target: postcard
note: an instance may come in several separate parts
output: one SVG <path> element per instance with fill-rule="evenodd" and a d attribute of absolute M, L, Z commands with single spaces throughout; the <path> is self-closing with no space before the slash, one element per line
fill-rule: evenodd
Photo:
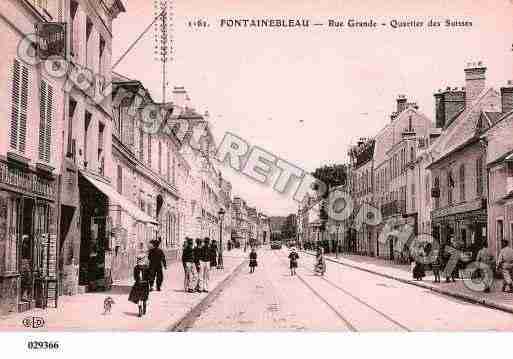
<path fill-rule="evenodd" d="M 177 0 L 4 0 L 0 1 L 0 115 L 0 332 L 28 335 L 27 350 L 59 350 L 59 341 L 36 339 L 54 333 L 214 332 L 345 333 L 464 332 L 513 331 L 513 0 L 468 1 L 290 0 L 279 1 Z"/>

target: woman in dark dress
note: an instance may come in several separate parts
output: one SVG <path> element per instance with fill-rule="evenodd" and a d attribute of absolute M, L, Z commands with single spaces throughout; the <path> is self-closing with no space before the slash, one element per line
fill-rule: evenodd
<path fill-rule="evenodd" d="M 138 256 L 136 260 L 136 264 L 133 271 L 134 281 L 135 281 L 130 292 L 128 300 L 138 305 L 139 313 L 139 317 L 146 314 L 147 305 L 147 301 L 149 296 L 149 275 L 150 277 L 149 269 L 145 262 L 145 257 Z"/>
<path fill-rule="evenodd" d="M 213 268 L 217 268 L 218 263 L 217 262 L 217 244 L 216 240 L 212 240 L 211 242 L 210 249 L 210 267 Z"/>
<path fill-rule="evenodd" d="M 250 273 L 254 273 L 255 268 L 257 265 L 257 254 L 255 248 L 252 248 L 249 256 L 250 262 L 249 260 Z"/>
<path fill-rule="evenodd" d="M 296 275 L 296 269 L 298 266 L 298 262 L 299 256 L 294 247 L 291 249 L 291 253 L 289 255 L 290 264 L 291 276 Z"/>

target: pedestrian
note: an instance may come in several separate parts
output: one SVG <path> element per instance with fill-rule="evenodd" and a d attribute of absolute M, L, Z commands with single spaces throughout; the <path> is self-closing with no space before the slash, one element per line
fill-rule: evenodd
<path fill-rule="evenodd" d="M 200 292 L 200 284 L 201 278 L 200 274 L 201 270 L 200 266 L 201 256 L 203 244 L 202 240 L 200 238 L 196 238 L 196 245 L 194 248 L 193 252 L 194 258 L 194 262 L 197 275 L 197 281 L 195 286 L 195 290 L 196 292 Z"/>
<path fill-rule="evenodd" d="M 184 258 L 182 254 L 182 261 L 184 276 L 184 291 L 187 291 L 187 282 L 188 284 L 187 276 L 186 263 Z M 184 241 L 183 244 L 182 249 L 182 253 L 183 253 L 187 245 L 187 241 Z"/>
<path fill-rule="evenodd" d="M 252 247 L 249 256 L 249 261 L 250 273 L 254 273 L 255 267 L 257 267 L 258 263 L 257 262 L 257 255 L 256 251 L 254 247 Z"/>
<path fill-rule="evenodd" d="M 147 303 L 149 296 L 149 269 L 147 264 L 145 260 L 145 256 L 138 256 L 136 259 L 136 264 L 134 267 L 133 273 L 134 283 L 129 294 L 128 300 L 138 305 L 139 310 L 138 315 L 140 317 L 146 314 L 147 308 Z"/>
<path fill-rule="evenodd" d="M 185 264 L 185 276 L 186 278 L 185 283 L 185 288 L 188 293 L 193 293 L 197 282 L 196 275 L 195 260 L 194 256 L 193 239 L 186 237 L 186 244 L 183 250 L 182 255 L 182 260 Z"/>
<path fill-rule="evenodd" d="M 513 293 L 512 273 L 513 267 L 513 249 L 509 245 L 508 240 L 502 240 L 502 248 L 499 254 L 497 262 L 498 267 L 502 272 L 503 280 L 504 280 L 503 284 L 502 291 L 505 292 Z M 506 290 L 507 287 L 510 290 Z"/>
<path fill-rule="evenodd" d="M 198 280 L 199 286 L 199 291 L 207 293 L 208 291 L 209 277 L 211 262 L 211 257 L 210 238 L 206 237 L 203 242 L 203 246 L 201 247 L 200 256 L 200 269 L 199 282 Z"/>
<path fill-rule="evenodd" d="M 434 277 L 434 282 L 436 283 L 440 283 L 440 277 L 441 261 L 439 253 L 438 252 L 435 254 L 436 256 L 433 260 L 433 261 L 431 265 Z"/>
<path fill-rule="evenodd" d="M 484 242 L 482 247 L 477 254 L 476 258 L 476 262 L 480 265 L 478 272 L 479 277 L 484 285 L 484 292 L 489 294 L 493 279 L 493 270 L 494 266 L 493 264 L 494 258 L 489 249 L 488 248 L 487 242 Z M 491 277 L 486 275 L 487 272 L 492 273 Z"/>
<path fill-rule="evenodd" d="M 324 255 L 324 250 L 320 245 L 317 249 L 317 251 L 315 261 L 314 273 L 317 274 L 321 274 L 321 276 L 323 276 L 326 270 L 326 265 Z"/>
<path fill-rule="evenodd" d="M 159 240 L 153 240 L 150 242 L 152 246 L 148 254 L 150 274 L 150 291 L 154 290 L 153 289 L 154 283 L 156 278 L 156 290 L 161 292 L 161 288 L 163 281 L 163 269 L 167 269 L 167 265 L 165 255 L 163 251 L 159 247 L 161 242 L 159 238 Z"/>
<path fill-rule="evenodd" d="M 417 258 L 412 261 L 412 265 L 413 269 L 412 271 L 413 277 L 415 280 L 422 280 L 425 275 L 425 273 L 422 262 L 420 258 Z"/>
<path fill-rule="evenodd" d="M 217 244 L 216 240 L 212 240 L 210 246 L 210 268 L 217 268 L 218 265 L 217 260 L 218 253 Z"/>
<path fill-rule="evenodd" d="M 444 268 L 445 280 L 446 283 L 453 282 L 455 282 L 456 275 L 458 270 L 458 265 L 456 262 L 455 264 L 451 263 L 450 258 L 451 260 L 451 252 L 447 250 L 447 246 L 444 246 L 443 253 Z M 452 268 L 448 267 L 451 265 L 455 266 Z M 459 261 L 459 257 L 457 260 Z"/>
<path fill-rule="evenodd" d="M 299 256 L 294 247 L 293 246 L 289 255 L 290 264 L 291 276 L 297 275 L 296 274 L 296 269 L 298 266 L 298 262 Z"/>

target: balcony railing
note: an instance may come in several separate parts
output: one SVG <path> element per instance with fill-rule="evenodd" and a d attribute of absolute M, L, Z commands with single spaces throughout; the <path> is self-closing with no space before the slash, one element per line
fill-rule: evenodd
<path fill-rule="evenodd" d="M 394 200 L 383 205 L 382 208 L 382 213 L 383 217 L 389 217 L 395 215 L 402 214 L 406 213 L 406 201 L 402 200 Z"/>

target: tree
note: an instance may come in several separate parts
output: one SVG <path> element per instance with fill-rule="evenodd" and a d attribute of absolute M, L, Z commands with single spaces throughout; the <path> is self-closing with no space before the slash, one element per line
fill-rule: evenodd
<path fill-rule="evenodd" d="M 331 188 L 343 185 L 346 183 L 347 175 L 347 168 L 346 164 L 334 164 L 330 165 L 325 165 L 316 169 L 312 174 L 315 178 L 321 181 L 329 187 L 327 188 Z"/>

